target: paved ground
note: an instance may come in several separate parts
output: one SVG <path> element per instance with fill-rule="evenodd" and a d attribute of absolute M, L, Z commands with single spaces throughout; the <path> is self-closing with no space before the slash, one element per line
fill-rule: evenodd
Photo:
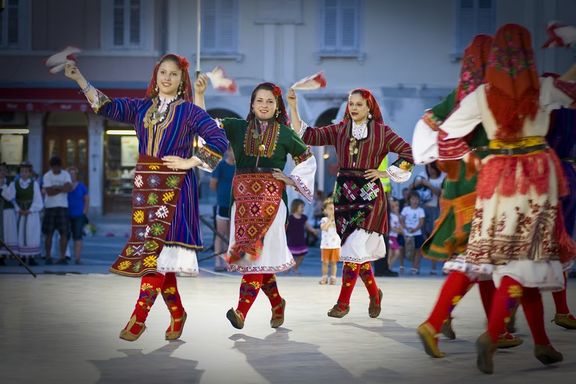
<path fill-rule="evenodd" d="M 179 279 L 184 304 L 189 316 L 181 342 L 164 342 L 163 333 L 169 322 L 168 312 L 162 302 L 156 303 L 147 322 L 147 329 L 138 341 L 130 343 L 118 339 L 118 333 L 128 320 L 137 290 L 137 280 L 107 274 L 59 275 L 41 274 L 37 279 L 21 274 L 0 276 L 0 370 L 3 383 L 341 383 L 538 383 L 546 382 L 571 383 L 576 379 L 576 333 L 547 323 L 547 328 L 556 348 L 564 353 L 566 361 L 554 367 L 544 367 L 533 357 L 531 339 L 516 349 L 499 352 L 496 357 L 496 375 L 490 376 L 476 371 L 474 341 L 481 332 L 484 322 L 477 290 L 472 290 L 455 313 L 456 341 L 442 341 L 441 347 L 449 356 L 443 359 L 430 359 L 423 351 L 415 332 L 417 326 L 428 313 L 442 280 L 438 278 L 423 277 L 377 278 L 384 292 L 383 311 L 378 319 L 370 319 L 367 315 L 368 299 L 363 286 L 359 285 L 353 295 L 350 314 L 342 319 L 327 318 L 326 311 L 334 304 L 339 286 L 320 286 L 314 277 L 279 277 L 280 289 L 287 302 L 285 325 L 277 330 L 269 328 L 270 308 L 265 296 L 259 297 L 248 317 L 244 330 L 233 329 L 225 318 L 225 311 L 236 302 L 239 279 L 226 275 L 215 276 L 207 273 L 199 278 Z M 551 295 L 545 295 L 547 320 L 553 316 Z M 521 336 L 528 336 L 524 318 L 519 315 L 518 326 Z M 569 297 L 576 297 L 576 281 L 569 282 Z"/>
<path fill-rule="evenodd" d="M 352 298 L 350 314 L 342 319 L 327 318 L 326 313 L 338 296 L 339 286 L 321 286 L 317 284 L 320 268 L 318 250 L 313 248 L 303 264 L 301 276 L 279 275 L 280 290 L 287 301 L 286 323 L 276 331 L 269 327 L 270 309 L 265 297 L 261 296 L 254 305 L 243 330 L 233 329 L 225 318 L 225 311 L 237 301 L 239 275 L 212 272 L 213 261 L 203 261 L 199 278 L 179 278 L 180 288 L 189 317 L 181 342 L 165 343 L 163 333 L 169 322 L 168 313 L 162 301 L 155 305 L 147 322 L 148 328 L 139 341 L 129 343 L 118 339 L 118 333 L 128 319 L 137 294 L 138 280 L 108 274 L 107 269 L 126 239 L 128 217 L 117 216 L 98 223 L 99 233 L 86 239 L 82 265 L 32 267 L 39 277 L 34 279 L 12 261 L 0 270 L 0 383 L 9 383 L 362 383 L 538 383 L 547 382 L 570 383 L 576 379 L 576 331 L 567 331 L 547 322 L 547 328 L 556 348 L 564 353 L 565 361 L 555 367 L 543 367 L 532 355 L 532 345 L 523 316 L 518 317 L 519 335 L 527 338 L 526 343 L 518 348 L 499 352 L 496 357 L 496 374 L 492 376 L 479 373 L 475 366 L 474 340 L 482 332 L 485 321 L 477 291 L 473 289 L 457 309 L 455 316 L 456 341 L 442 341 L 441 347 L 449 356 L 443 359 L 430 359 L 423 351 L 414 329 L 428 314 L 443 279 L 428 275 L 429 265 L 425 265 L 422 275 L 377 279 L 384 292 L 383 311 L 378 319 L 370 319 L 367 315 L 368 300 L 365 289 L 359 284 Z M 576 279 L 569 279 L 569 306 L 576 309 Z M 551 295 L 545 294 L 546 318 L 552 319 L 554 311 Z M 211 241 L 207 231 L 207 244 Z"/>

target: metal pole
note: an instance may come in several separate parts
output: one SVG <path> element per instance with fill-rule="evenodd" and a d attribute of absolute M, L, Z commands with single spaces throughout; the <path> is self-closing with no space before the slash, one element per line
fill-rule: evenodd
<path fill-rule="evenodd" d="M 195 71 L 196 79 L 199 75 L 201 70 L 200 64 L 201 44 L 201 0 L 197 0 L 196 21 L 197 28 L 196 43 L 196 64 Z"/>

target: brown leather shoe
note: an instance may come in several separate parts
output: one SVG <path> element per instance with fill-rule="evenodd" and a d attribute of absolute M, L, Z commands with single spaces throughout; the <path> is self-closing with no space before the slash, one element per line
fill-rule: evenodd
<path fill-rule="evenodd" d="M 286 302 L 283 298 L 281 302 L 281 303 L 272 309 L 272 317 L 270 321 L 270 324 L 272 328 L 277 328 L 281 326 L 284 322 L 284 314 L 285 310 Z M 281 313 L 277 313 L 276 311 L 281 308 L 282 309 Z"/>
<path fill-rule="evenodd" d="M 129 341 L 134 341 L 138 339 L 144 331 L 146 328 L 145 324 L 142 322 L 138 322 L 135 315 L 132 315 L 132 316 L 129 321 L 125 328 L 121 330 L 119 337 L 124 340 Z M 141 327 L 138 333 L 132 333 L 131 330 L 134 325 L 137 325 Z"/>
<path fill-rule="evenodd" d="M 181 318 L 176 319 L 173 317 L 171 317 L 171 323 L 169 328 L 166 332 L 165 335 L 165 339 L 168 340 L 176 340 L 180 338 L 182 334 L 185 322 L 186 322 L 187 316 L 186 312 L 184 312 Z M 175 331 L 175 329 L 176 323 L 180 323 L 179 330 Z"/>
<path fill-rule="evenodd" d="M 370 302 L 368 310 L 369 315 L 372 319 L 378 317 L 381 311 L 381 302 L 383 294 L 381 290 L 382 289 L 378 289 L 379 300 L 377 301 L 375 297 L 370 297 Z"/>
<path fill-rule="evenodd" d="M 544 364 L 548 365 L 563 361 L 563 355 L 552 347 L 552 345 L 540 345 L 536 344 L 534 350 L 534 354 L 537 359 Z"/>
<path fill-rule="evenodd" d="M 576 318 L 571 314 L 570 313 L 566 314 L 560 314 L 556 313 L 553 320 L 551 321 L 553 322 L 557 325 L 567 329 L 576 329 Z"/>
<path fill-rule="evenodd" d="M 425 352 L 430 356 L 434 358 L 441 358 L 445 356 L 445 353 L 441 352 L 438 347 L 438 341 L 435 330 L 428 322 L 424 322 L 417 328 L 417 332 L 421 340 L 424 347 Z"/>
<path fill-rule="evenodd" d="M 343 311 L 340 307 L 340 303 L 337 303 L 329 310 L 327 314 L 329 317 L 340 318 L 341 318 L 348 314 L 350 309 L 348 304 L 343 305 L 345 308 Z"/>
<path fill-rule="evenodd" d="M 242 313 L 232 308 L 231 309 L 227 311 L 226 316 L 234 328 L 241 329 L 244 327 L 244 321 L 245 321 L 244 317 Z"/>
<path fill-rule="evenodd" d="M 523 344 L 523 339 L 520 338 L 515 336 L 508 332 L 504 332 L 506 333 L 500 335 L 497 341 L 497 348 L 500 349 L 512 348 L 520 345 Z"/>
<path fill-rule="evenodd" d="M 493 342 L 489 334 L 485 332 L 478 338 L 476 342 L 477 358 L 477 365 L 478 369 L 484 373 L 489 374 L 493 374 L 494 369 L 493 362 L 493 356 L 496 351 L 497 347 L 496 343 Z"/>

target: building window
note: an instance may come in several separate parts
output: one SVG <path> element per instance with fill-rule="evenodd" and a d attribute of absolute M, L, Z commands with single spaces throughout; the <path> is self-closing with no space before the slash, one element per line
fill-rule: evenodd
<path fill-rule="evenodd" d="M 149 50 L 151 46 L 152 34 L 153 30 L 152 25 L 153 20 L 152 15 L 152 9 L 153 3 L 149 0 L 104 0 L 102 4 L 103 15 L 102 19 L 103 45 L 105 49 L 112 49 Z"/>
<path fill-rule="evenodd" d="M 455 41 L 455 58 L 460 59 L 466 46 L 471 42 L 474 37 L 479 34 L 493 34 L 495 27 L 495 0 L 456 0 Z"/>
<path fill-rule="evenodd" d="M 4 8 L 0 15 L 0 48 L 5 49 L 25 49 L 27 45 L 28 32 L 29 28 L 29 0 L 4 0 Z"/>
<path fill-rule="evenodd" d="M 320 56 L 360 56 L 360 28 L 361 0 L 321 0 L 320 21 Z"/>
<path fill-rule="evenodd" d="M 213 0 L 202 2 L 202 34 L 201 38 L 202 52 L 211 55 L 237 55 L 238 19 L 238 0 Z"/>

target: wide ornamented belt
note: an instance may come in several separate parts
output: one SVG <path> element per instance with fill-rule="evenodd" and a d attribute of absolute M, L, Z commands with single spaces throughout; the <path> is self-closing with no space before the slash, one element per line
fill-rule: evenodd
<path fill-rule="evenodd" d="M 338 172 L 337 177 L 340 176 L 363 176 L 366 171 L 365 169 L 352 169 L 340 168 Z"/>
<path fill-rule="evenodd" d="M 488 145 L 488 147 L 479 148 L 476 150 L 486 150 L 488 154 L 499 155 L 509 155 L 507 156 L 515 155 L 526 154 L 543 150 L 549 148 L 548 144 L 543 136 L 529 136 L 513 141 L 491 140 Z"/>

